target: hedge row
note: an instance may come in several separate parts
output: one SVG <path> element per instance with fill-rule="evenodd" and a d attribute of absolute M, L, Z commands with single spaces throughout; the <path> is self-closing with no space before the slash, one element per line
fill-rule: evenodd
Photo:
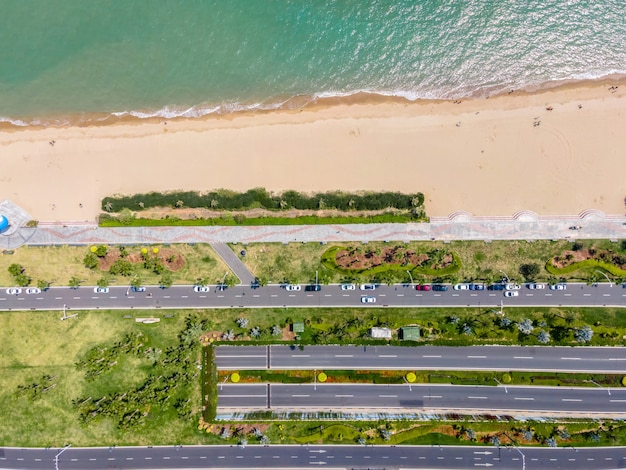
<path fill-rule="evenodd" d="M 453 263 L 446 267 L 441 269 L 433 269 L 428 267 L 424 267 L 412 265 L 386 264 L 371 268 L 361 269 L 349 269 L 338 267 L 336 260 L 336 256 L 339 251 L 347 248 L 339 246 L 333 246 L 326 250 L 321 257 L 321 264 L 327 268 L 346 275 L 355 275 L 367 273 L 371 275 L 378 274 L 389 271 L 409 271 L 414 274 L 433 276 L 441 276 L 453 274 L 459 271 L 462 266 L 461 260 L 457 254 L 452 251 Z"/>
<path fill-rule="evenodd" d="M 358 192 L 352 193 L 335 191 L 309 195 L 292 190 L 279 193 L 272 193 L 262 188 L 255 188 L 242 193 L 222 189 L 206 193 L 192 192 L 172 192 L 162 193 L 154 192 L 129 196 L 121 196 L 105 197 L 102 201 L 102 210 L 109 212 L 119 212 L 125 208 L 135 211 L 156 207 L 167 207 L 208 208 L 216 210 L 244 210 L 258 208 L 270 210 L 281 210 L 292 209 L 309 210 L 332 209 L 345 211 L 354 210 L 383 210 L 389 208 L 403 209 L 407 210 L 423 206 L 424 198 L 423 193 L 407 194 L 396 192 Z"/>
<path fill-rule="evenodd" d="M 545 268 L 550 274 L 557 275 L 568 274 L 581 269 L 590 268 L 601 268 L 613 275 L 619 277 L 626 277 L 626 271 L 613 264 L 598 260 L 593 259 L 576 262 L 562 268 L 558 268 L 554 266 L 551 259 L 546 263 Z"/>
<path fill-rule="evenodd" d="M 98 225 L 106 227 L 141 226 L 250 226 L 273 225 L 300 225 L 333 224 L 380 223 L 397 223 L 418 222 L 425 219 L 408 214 L 385 213 L 371 216 L 354 216 L 320 217 L 314 215 L 295 217 L 254 217 L 248 218 L 241 214 L 230 217 L 224 217 L 205 219 L 193 219 L 183 220 L 176 218 L 154 219 L 138 218 L 122 219 L 114 217 L 108 214 L 101 214 Z"/>

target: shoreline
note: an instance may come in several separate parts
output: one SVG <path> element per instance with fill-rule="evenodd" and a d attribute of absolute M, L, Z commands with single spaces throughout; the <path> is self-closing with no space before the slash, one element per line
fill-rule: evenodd
<path fill-rule="evenodd" d="M 408 92 L 384 92 L 356 91 L 331 96 L 299 95 L 275 99 L 264 107 L 258 103 L 245 105 L 237 103 L 217 104 L 203 104 L 188 106 L 179 106 L 178 115 L 170 116 L 164 115 L 165 111 L 174 106 L 151 110 L 139 110 L 104 112 L 61 113 L 57 115 L 34 117 L 0 117 L 0 132 L 21 130 L 75 127 L 94 127 L 174 121 L 217 119 L 227 119 L 250 115 L 262 115 L 270 113 L 286 113 L 313 110 L 341 105 L 394 104 L 404 104 L 427 105 L 465 101 L 479 101 L 499 98 L 506 96 L 536 96 L 551 92 L 571 89 L 626 85 L 626 74 L 611 74 L 592 79 L 565 79 L 546 82 L 539 85 L 505 91 L 499 85 L 492 94 L 486 89 L 478 89 L 469 94 L 455 98 L 427 98 L 423 97 L 407 98 Z M 185 115 L 185 110 L 196 108 L 197 116 Z M 233 107 L 237 109 L 227 109 Z"/>
<path fill-rule="evenodd" d="M 571 83 L 534 93 L 519 91 L 482 99 L 410 101 L 373 95 L 325 99 L 305 107 L 290 110 L 245 112 L 199 118 L 151 119 L 124 118 L 108 125 L 45 127 L 0 126 L 0 199 L 10 199 L 40 221 L 93 221 L 100 211 L 100 201 L 104 196 L 174 190 L 206 191 L 223 188 L 241 191 L 260 186 L 274 192 L 291 189 L 307 192 L 337 190 L 423 192 L 427 216 L 444 217 L 455 211 L 466 211 L 477 216 L 509 216 L 521 210 L 531 210 L 540 215 L 574 215 L 588 209 L 597 209 L 611 215 L 624 212 L 626 160 L 620 152 L 626 145 L 626 88 L 611 80 Z"/>

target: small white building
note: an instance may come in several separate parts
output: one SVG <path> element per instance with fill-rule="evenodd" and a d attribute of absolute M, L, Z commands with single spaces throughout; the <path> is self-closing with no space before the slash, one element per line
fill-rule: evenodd
<path fill-rule="evenodd" d="M 388 340 L 392 338 L 392 333 L 391 329 L 387 328 L 373 327 L 370 331 L 370 336 L 375 339 L 386 339 Z"/>

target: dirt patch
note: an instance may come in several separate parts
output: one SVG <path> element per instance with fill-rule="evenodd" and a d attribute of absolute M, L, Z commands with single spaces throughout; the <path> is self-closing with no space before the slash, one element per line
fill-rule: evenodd
<path fill-rule="evenodd" d="M 281 337 L 283 341 L 294 341 L 296 336 L 296 335 L 291 329 L 289 325 L 282 329 L 282 337 Z"/>
<path fill-rule="evenodd" d="M 622 269 L 626 269 L 626 256 L 618 254 L 608 250 L 597 250 L 593 248 L 583 248 L 579 250 L 566 250 L 560 255 L 553 257 L 551 261 L 556 268 L 562 268 L 581 261 L 590 260 L 601 260 L 615 265 Z"/>
<path fill-rule="evenodd" d="M 171 248 L 160 248 L 158 253 L 148 252 L 149 257 L 156 257 L 163 265 L 167 269 L 174 272 L 182 269 L 185 265 L 185 259 L 178 251 Z M 122 259 L 120 250 L 116 248 L 113 248 L 108 250 L 108 251 L 104 257 L 99 258 L 99 268 L 104 271 L 109 271 L 111 267 L 118 259 Z M 144 260 L 141 253 L 129 253 L 123 258 L 133 264 L 143 264 Z"/>
<path fill-rule="evenodd" d="M 363 247 L 351 248 L 337 252 L 336 257 L 336 262 L 338 267 L 345 269 L 361 270 L 374 268 L 379 266 L 393 264 L 403 266 L 407 266 L 428 267 L 432 269 L 441 269 L 447 267 L 453 262 L 453 258 L 451 254 L 438 251 L 434 253 L 418 253 L 414 250 L 408 249 L 403 246 L 393 246 L 383 248 Z"/>

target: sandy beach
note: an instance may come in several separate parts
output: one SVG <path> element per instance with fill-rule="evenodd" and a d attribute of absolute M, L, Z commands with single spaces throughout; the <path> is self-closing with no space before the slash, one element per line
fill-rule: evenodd
<path fill-rule="evenodd" d="M 275 191 L 290 189 L 305 191 L 348 190 L 393 190 L 425 193 L 427 215 L 444 216 L 461 209 L 476 215 L 510 215 L 525 208 L 543 215 L 569 215 L 596 208 L 610 214 L 622 214 L 626 195 L 626 87 L 615 83 L 589 82 L 531 94 L 519 93 L 459 102 L 407 102 L 395 99 L 356 99 L 322 103 L 297 110 L 227 115 L 167 121 L 128 121 L 104 126 L 49 128 L 18 128 L 6 126 L 0 130 L 0 198 L 14 201 L 39 221 L 93 221 L 100 212 L 100 201 L 106 195 L 171 190 L 247 189 L 260 186 Z"/>

